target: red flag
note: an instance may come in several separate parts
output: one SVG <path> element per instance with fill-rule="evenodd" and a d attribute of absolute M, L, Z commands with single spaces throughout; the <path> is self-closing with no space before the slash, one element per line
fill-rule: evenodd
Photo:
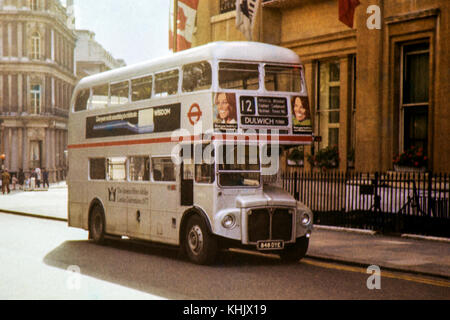
<path fill-rule="evenodd" d="M 359 0 L 339 0 L 339 20 L 351 28 L 353 28 L 354 15 L 355 9 L 360 3 Z"/>
<path fill-rule="evenodd" d="M 181 51 L 190 48 L 193 36 L 195 26 L 195 22 L 198 4 L 199 0 L 174 0 L 178 2 L 177 23 L 177 46 L 176 51 Z M 169 49 L 173 49 L 173 19 L 170 24 L 169 37 Z M 173 17 L 173 8 L 171 8 L 171 14 Z"/>

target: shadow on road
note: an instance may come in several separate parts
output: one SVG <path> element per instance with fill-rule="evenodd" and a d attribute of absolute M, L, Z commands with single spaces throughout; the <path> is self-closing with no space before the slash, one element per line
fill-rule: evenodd
<path fill-rule="evenodd" d="M 263 298 L 255 296 L 246 294 L 247 289 L 246 281 L 256 281 L 260 276 L 263 280 L 277 268 L 284 269 L 280 272 L 286 272 L 291 268 L 301 268 L 302 264 L 290 265 L 283 265 L 279 259 L 257 255 L 246 254 L 242 252 L 226 251 L 221 252 L 214 266 L 199 266 L 193 264 L 180 254 L 177 248 L 148 244 L 137 243 L 127 240 L 108 240 L 106 245 L 102 246 L 94 244 L 90 241 L 66 241 L 45 256 L 44 261 L 47 265 L 67 270 L 70 266 L 78 266 L 83 275 L 92 277 L 151 294 L 171 299 L 233 299 L 238 296 L 242 298 L 253 297 L 257 300 Z"/>

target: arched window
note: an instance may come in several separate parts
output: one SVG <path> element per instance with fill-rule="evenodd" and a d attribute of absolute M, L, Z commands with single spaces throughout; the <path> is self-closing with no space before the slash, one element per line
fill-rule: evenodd
<path fill-rule="evenodd" d="M 31 40 L 32 40 L 31 47 L 31 53 L 32 59 L 39 59 L 40 57 L 40 48 L 41 38 L 39 33 L 38 32 L 34 32 L 32 35 Z"/>

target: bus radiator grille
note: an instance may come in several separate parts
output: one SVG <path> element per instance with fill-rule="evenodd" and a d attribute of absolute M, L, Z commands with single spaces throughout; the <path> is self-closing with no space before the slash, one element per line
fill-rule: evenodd
<path fill-rule="evenodd" d="M 279 240 L 290 241 L 292 237 L 292 214 L 286 209 L 278 208 L 276 209 L 258 209 L 252 210 L 248 217 L 248 238 L 250 243 L 255 243 L 262 240 Z"/>

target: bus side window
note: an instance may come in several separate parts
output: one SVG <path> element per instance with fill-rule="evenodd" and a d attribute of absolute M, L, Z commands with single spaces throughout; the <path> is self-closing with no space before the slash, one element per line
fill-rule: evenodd
<path fill-rule="evenodd" d="M 98 158 L 94 159 L 89 159 L 89 178 L 92 180 L 105 180 L 106 178 L 106 159 L 104 158 Z"/>
<path fill-rule="evenodd" d="M 108 94 L 109 88 L 108 84 L 104 84 L 106 85 L 102 85 L 94 87 L 93 86 L 93 90 L 91 102 L 91 109 L 98 109 L 105 108 L 107 107 L 108 99 Z"/>
<path fill-rule="evenodd" d="M 146 156 L 133 156 L 129 158 L 129 169 L 130 181 L 149 181 L 150 179 L 150 168 L 149 163 L 150 165 L 149 158 Z"/>
<path fill-rule="evenodd" d="M 175 176 L 175 166 L 170 157 L 166 158 L 153 158 L 152 161 L 152 168 L 153 180 L 155 181 L 174 182 L 176 181 Z"/>
<path fill-rule="evenodd" d="M 173 70 L 156 74 L 155 77 L 155 96 L 165 96 L 177 94 L 178 90 L 179 70 L 177 69 Z"/>
<path fill-rule="evenodd" d="M 146 77 L 139 78 L 137 79 L 133 79 L 131 82 L 132 97 L 132 101 L 137 101 L 149 99 L 151 98 L 152 94 L 153 77 L 152 76 L 148 76 Z"/>
<path fill-rule="evenodd" d="M 111 84 L 110 88 L 111 98 L 111 104 L 114 105 L 118 105 L 128 103 L 129 95 L 129 85 L 128 81 L 124 81 L 126 82 L 123 82 Z"/>
<path fill-rule="evenodd" d="M 126 162 L 127 158 L 125 157 L 113 157 L 107 159 L 107 172 L 108 180 L 113 181 L 122 181 L 126 180 Z"/>
<path fill-rule="evenodd" d="M 212 76 L 211 65 L 206 61 L 202 61 L 204 62 L 195 63 L 183 66 L 183 92 L 189 92 L 202 90 L 209 89 L 211 86 L 212 80 Z"/>
<path fill-rule="evenodd" d="M 201 159 L 201 163 L 196 162 L 195 169 L 195 179 L 196 183 L 201 183 L 210 184 L 215 181 L 215 171 L 214 156 L 215 152 L 211 144 L 202 144 L 204 145 L 197 144 L 195 147 L 195 159 Z"/>
<path fill-rule="evenodd" d="M 87 108 L 88 101 L 90 97 L 90 89 L 84 89 L 77 93 L 74 110 L 76 112 L 86 110 Z"/>

